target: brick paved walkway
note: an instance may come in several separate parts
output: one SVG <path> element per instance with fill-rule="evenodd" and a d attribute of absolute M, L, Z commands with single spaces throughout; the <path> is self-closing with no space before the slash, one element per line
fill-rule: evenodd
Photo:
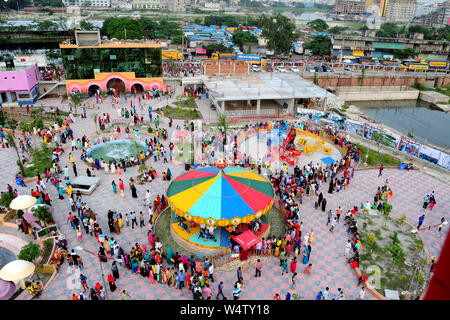
<path fill-rule="evenodd" d="M 415 225 L 422 212 L 422 202 L 424 195 L 435 189 L 437 204 L 432 211 L 428 211 L 424 226 L 438 223 L 443 215 L 448 219 L 448 213 L 450 208 L 448 186 L 418 171 L 411 172 L 386 169 L 382 177 L 378 178 L 378 170 L 369 170 L 357 171 L 351 185 L 344 191 L 330 195 L 326 193 L 328 184 L 320 188 L 328 202 L 327 209 L 335 209 L 339 206 L 345 209 L 373 199 L 374 192 L 388 177 L 394 193 L 393 206 L 393 213 L 399 216 L 406 214 L 408 221 Z M 334 233 L 330 233 L 326 225 L 327 215 L 313 208 L 314 199 L 310 198 L 305 200 L 301 208 L 302 221 L 307 232 L 314 228 L 315 233 L 310 261 L 314 265 L 310 277 L 303 274 L 304 265 L 299 261 L 297 268 L 298 273 L 296 289 L 289 291 L 313 300 L 318 291 L 330 286 L 330 297 L 334 297 L 338 288 L 343 288 L 345 299 L 354 299 L 359 293 L 355 276 L 344 258 L 344 248 L 347 238 L 342 222 L 336 228 Z M 168 183 L 159 177 L 150 184 L 137 186 L 138 199 L 133 199 L 126 183 L 125 198 L 112 193 L 111 180 L 118 182 L 119 176 L 100 172 L 101 184 L 91 196 L 83 196 L 83 200 L 98 214 L 99 223 L 105 232 L 109 231 L 106 215 L 110 207 L 123 213 L 144 210 L 143 205 L 145 192 L 148 188 L 153 195 L 165 193 Z M 241 299 L 272 299 L 275 293 L 279 293 L 283 298 L 290 288 L 289 276 L 285 275 L 281 278 L 281 268 L 276 258 L 269 258 L 264 261 L 263 276 L 257 279 L 253 277 L 254 267 L 249 268 L 248 273 L 244 273 L 245 285 L 241 294 Z M 177 290 L 164 285 L 152 284 L 145 278 L 135 275 L 120 267 L 120 278 L 117 282 L 118 288 L 110 298 L 117 299 L 118 292 L 124 289 L 131 293 L 133 299 L 191 299 L 191 293 L 187 290 Z M 46 183 L 55 208 L 55 219 L 61 231 L 68 238 L 69 250 L 80 245 L 85 249 L 97 252 L 98 246 L 94 238 L 84 234 L 81 241 L 77 240 L 75 232 L 66 221 L 70 208 L 68 197 L 59 201 L 55 187 Z M 72 293 L 78 293 L 81 289 L 78 279 L 79 272 L 70 271 L 66 262 L 54 280 L 40 298 L 54 300 L 71 298 Z M 143 228 L 122 227 L 120 235 L 112 235 L 127 252 L 135 242 L 147 244 L 147 225 Z M 16 166 L 6 163 L 15 163 L 16 157 L 13 149 L 0 149 L 0 162 L 2 166 L 0 173 L 0 184 L 3 190 L 8 182 L 13 185 Z M 88 118 L 81 120 L 79 117 L 73 127 L 75 139 L 81 137 L 83 133 L 89 135 L 95 131 L 92 115 L 101 112 L 109 112 L 113 120 L 118 114 L 104 102 L 100 110 L 88 110 Z M 88 285 L 92 286 L 101 279 L 100 263 L 88 253 L 81 252 L 84 263 L 83 273 L 88 276 Z M 425 244 L 431 255 L 438 256 L 448 229 L 440 234 L 435 230 L 423 231 Z M 232 286 L 236 279 L 236 271 L 228 271 L 215 273 L 216 280 L 222 280 L 225 284 L 225 295 L 231 299 Z M 169 166 L 175 178 L 184 172 L 184 167 L 173 164 L 165 164 L 148 159 L 147 166 L 151 165 L 160 173 Z M 86 166 L 80 159 L 80 151 L 73 152 L 79 174 L 85 174 Z M 130 177 L 136 175 L 137 167 L 129 169 L 120 177 L 125 181 Z M 111 262 L 103 263 L 105 277 L 110 272 Z M 30 186 L 35 185 L 30 183 L 28 188 L 17 187 L 20 193 L 29 194 Z M 61 167 L 68 163 L 68 151 L 62 158 Z M 152 106 L 162 106 L 166 101 L 152 101 Z M 163 120 L 163 125 L 167 128 L 167 120 Z M 214 294 L 217 289 L 215 284 L 212 288 Z M 164 141 L 165 149 L 170 141 Z M 175 122 L 174 126 L 182 121 Z"/>

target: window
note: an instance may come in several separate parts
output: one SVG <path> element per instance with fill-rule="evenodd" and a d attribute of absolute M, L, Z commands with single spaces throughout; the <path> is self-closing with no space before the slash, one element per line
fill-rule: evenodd
<path fill-rule="evenodd" d="M 74 48 L 65 48 L 61 50 L 63 58 L 63 62 L 66 74 L 66 79 L 93 79 L 96 72 L 135 72 L 136 77 L 162 77 L 162 72 L 161 49 L 157 48 Z M 73 56 L 73 60 L 68 58 Z"/>

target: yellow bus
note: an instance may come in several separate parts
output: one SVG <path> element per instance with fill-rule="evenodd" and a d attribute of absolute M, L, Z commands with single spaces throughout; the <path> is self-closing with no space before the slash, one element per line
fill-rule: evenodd
<path fill-rule="evenodd" d="M 170 59 L 170 58 L 174 60 L 178 60 L 182 59 L 182 54 L 177 50 L 162 50 L 162 60 L 166 60 Z"/>

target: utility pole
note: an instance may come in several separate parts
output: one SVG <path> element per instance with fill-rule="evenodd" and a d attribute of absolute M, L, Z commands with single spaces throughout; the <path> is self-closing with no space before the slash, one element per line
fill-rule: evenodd
<path fill-rule="evenodd" d="M 126 28 L 124 28 L 124 39 L 126 40 L 127 39 L 126 34 Z"/>

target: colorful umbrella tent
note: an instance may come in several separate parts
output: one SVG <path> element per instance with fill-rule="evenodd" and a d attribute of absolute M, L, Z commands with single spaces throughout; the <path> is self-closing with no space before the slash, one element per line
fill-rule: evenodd
<path fill-rule="evenodd" d="M 241 246 L 243 250 L 248 250 L 248 249 L 262 241 L 262 240 L 255 235 L 249 230 L 248 230 L 232 238 Z"/>
<path fill-rule="evenodd" d="M 193 221 L 199 224 L 205 223 L 209 225 L 218 226 L 238 225 L 242 223 L 248 223 L 260 217 L 268 212 L 274 203 L 274 191 L 271 183 L 254 172 L 236 167 L 229 167 L 222 169 L 214 167 L 193 170 L 175 179 L 169 186 L 167 193 L 168 202 L 172 210 L 178 215 L 189 221 Z"/>

